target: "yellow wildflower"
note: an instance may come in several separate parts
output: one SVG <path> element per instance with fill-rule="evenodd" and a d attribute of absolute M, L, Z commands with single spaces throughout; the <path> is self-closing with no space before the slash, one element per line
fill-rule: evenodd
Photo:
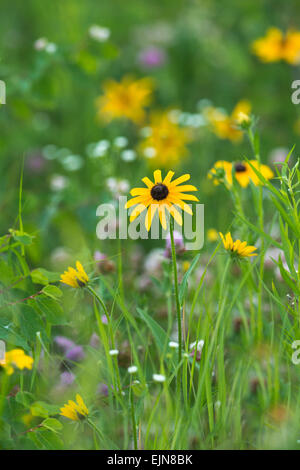
<path fill-rule="evenodd" d="M 154 171 L 154 183 L 147 177 L 142 179 L 147 188 L 133 188 L 130 193 L 134 197 L 126 203 L 126 209 L 136 205 L 130 216 L 130 223 L 148 207 L 145 221 L 146 231 L 150 230 L 153 218 L 157 210 L 159 214 L 160 221 L 163 229 L 167 229 L 166 216 L 166 210 L 171 214 L 179 225 L 182 225 L 182 217 L 175 206 L 179 206 L 183 210 L 192 215 L 192 210 L 183 200 L 194 201 L 198 201 L 197 197 L 193 195 L 184 193 L 184 191 L 197 191 L 197 187 L 190 185 L 179 185 L 190 179 L 190 175 L 186 174 L 172 181 L 174 171 L 169 171 L 166 177 L 162 181 L 161 169 Z"/>
<path fill-rule="evenodd" d="M 181 158 L 185 156 L 187 152 L 186 145 L 188 138 L 187 131 L 183 129 L 177 124 L 171 121 L 167 113 L 157 113 L 152 115 L 149 128 L 149 135 L 141 142 L 140 147 L 141 152 L 148 160 L 150 164 L 154 166 L 159 165 L 164 168 L 177 164 Z"/>
<path fill-rule="evenodd" d="M 63 416 L 75 421 L 78 421 L 83 419 L 87 417 L 89 413 L 88 409 L 85 404 L 82 398 L 79 394 L 76 394 L 76 399 L 77 403 L 71 400 L 60 409 L 61 413 L 59 413 Z"/>
<path fill-rule="evenodd" d="M 213 180 L 214 184 L 217 185 L 223 182 L 227 188 L 230 189 L 232 185 L 233 181 L 233 174 L 240 186 L 244 188 L 248 186 L 251 180 L 255 186 L 262 184 L 255 172 L 250 165 L 246 162 L 240 162 L 232 163 L 224 161 L 217 161 L 212 169 L 208 172 L 208 178 Z M 267 165 L 261 164 L 256 160 L 250 160 L 249 162 L 257 171 L 261 173 L 264 178 L 268 180 L 274 177 L 274 173 Z"/>
<path fill-rule="evenodd" d="M 220 231 L 219 233 L 221 238 L 225 249 L 233 254 L 238 256 L 241 257 L 249 257 L 256 256 L 258 255 L 252 252 L 258 249 L 254 246 L 249 246 L 246 241 L 242 242 L 239 240 L 233 241 L 230 231 L 224 236 Z"/>
<path fill-rule="evenodd" d="M 253 52 L 264 62 L 275 62 L 283 60 L 290 64 L 295 65 L 300 63 L 300 32 L 298 31 L 289 30 L 285 35 L 277 28 L 270 28 L 267 32 L 266 36 L 258 39 L 253 42 L 252 47 Z"/>
<path fill-rule="evenodd" d="M 4 361 L 2 361 L 1 365 L 5 370 L 8 375 L 12 375 L 14 371 L 14 367 L 18 368 L 18 369 L 22 370 L 25 368 L 31 370 L 32 368 L 33 362 L 34 362 L 32 357 L 25 354 L 25 352 L 21 349 L 13 349 L 13 350 L 6 352 Z"/>
<path fill-rule="evenodd" d="M 151 100 L 151 96 L 153 89 L 153 85 L 150 78 L 146 78 L 135 80 L 128 76 L 125 77 L 119 82 L 112 80 L 105 82 L 103 87 L 104 91 L 103 95 L 97 98 L 96 103 L 98 110 L 98 116 L 109 121 L 120 118 L 125 118 L 139 124 L 145 119 L 145 112 L 144 108 L 150 104 Z"/>
<path fill-rule="evenodd" d="M 251 105 L 249 101 L 245 100 L 241 100 L 235 107 L 230 115 L 226 114 L 225 112 L 220 110 L 213 107 L 209 107 L 204 110 L 204 114 L 207 120 L 211 125 L 212 129 L 216 136 L 222 139 L 228 139 L 234 142 L 240 141 L 243 135 L 242 130 L 238 128 L 239 125 L 250 120 Z"/>
<path fill-rule="evenodd" d="M 218 240 L 218 234 L 217 230 L 213 229 L 215 228 L 210 228 L 207 232 L 207 237 L 210 242 L 216 242 L 214 241 Z"/>
<path fill-rule="evenodd" d="M 69 267 L 67 271 L 64 272 L 61 276 L 60 282 L 61 282 L 75 288 L 83 287 L 88 283 L 89 279 L 82 265 L 78 260 L 76 263 L 76 269 Z"/>

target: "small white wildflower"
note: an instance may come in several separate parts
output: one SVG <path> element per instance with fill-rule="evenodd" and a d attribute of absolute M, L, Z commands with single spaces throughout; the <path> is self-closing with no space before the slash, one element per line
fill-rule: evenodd
<path fill-rule="evenodd" d="M 218 410 L 219 409 L 221 405 L 221 400 L 220 402 L 219 400 L 215 402 L 214 406 L 215 410 Z"/>
<path fill-rule="evenodd" d="M 130 162 L 135 160 L 136 158 L 136 152 L 134 150 L 128 149 L 129 150 L 125 150 L 121 153 L 121 157 L 123 161 Z"/>
<path fill-rule="evenodd" d="M 134 379 L 133 384 L 140 384 L 140 381 L 139 380 L 135 380 Z"/>
<path fill-rule="evenodd" d="M 62 175 L 53 175 L 50 182 L 50 186 L 53 191 L 59 191 L 65 189 L 65 188 L 68 184 L 68 182 L 67 178 Z"/>
<path fill-rule="evenodd" d="M 178 343 L 174 341 L 170 341 L 169 343 L 169 347 L 172 348 L 176 349 L 176 347 L 177 349 L 179 345 Z"/>
<path fill-rule="evenodd" d="M 197 351 L 202 351 L 204 344 L 204 340 L 198 340 L 200 341 L 196 341 L 190 344 L 189 347 L 190 349 L 194 349 L 196 346 L 197 343 Z"/>
<path fill-rule="evenodd" d="M 111 350 L 110 349 L 109 354 L 112 356 L 114 356 L 119 354 L 119 350 L 115 349 Z"/>
<path fill-rule="evenodd" d="M 156 149 L 152 147 L 146 147 L 143 152 L 145 157 L 150 159 L 154 157 L 155 157 L 156 153 Z"/>
<path fill-rule="evenodd" d="M 181 115 L 181 111 L 178 109 L 173 109 L 168 112 L 168 117 L 169 119 L 172 123 L 177 124 Z"/>
<path fill-rule="evenodd" d="M 97 158 L 97 157 L 101 157 L 105 155 L 107 151 L 110 146 L 110 142 L 109 141 L 104 139 L 95 144 L 91 150 L 91 156 Z"/>
<path fill-rule="evenodd" d="M 117 136 L 119 137 L 116 137 L 114 141 L 114 145 L 119 148 L 123 148 L 127 146 L 128 142 L 128 139 L 126 137 L 122 136 Z"/>
<path fill-rule="evenodd" d="M 65 169 L 69 171 L 75 171 L 81 168 L 82 167 L 84 162 L 83 161 L 82 157 L 78 155 L 69 155 L 65 157 L 64 157 L 62 161 L 62 163 Z"/>
<path fill-rule="evenodd" d="M 48 43 L 45 48 L 45 51 L 50 54 L 54 54 L 57 50 L 57 48 L 56 44 L 52 43 Z"/>
<path fill-rule="evenodd" d="M 47 39 L 42 37 L 42 38 L 37 39 L 34 43 L 34 48 L 39 51 L 45 49 L 48 43 L 48 41 Z"/>
<path fill-rule="evenodd" d="M 90 37 L 99 42 L 104 42 L 108 40 L 110 36 L 110 32 L 109 28 L 100 26 L 98 25 L 92 25 L 89 29 L 89 33 Z"/>
<path fill-rule="evenodd" d="M 184 354 L 183 352 L 183 357 L 188 358 L 189 358 L 189 354 L 185 352 Z"/>
<path fill-rule="evenodd" d="M 150 136 L 152 133 L 152 129 L 149 127 L 147 126 L 143 128 L 140 131 L 140 135 L 145 138 Z"/>
<path fill-rule="evenodd" d="M 135 365 L 128 367 L 128 369 L 127 369 L 129 374 L 135 374 L 133 373 L 137 372 L 138 369 L 137 366 L 133 366 Z"/>
<path fill-rule="evenodd" d="M 152 376 L 154 381 L 157 382 L 161 382 L 161 383 L 165 381 L 166 379 L 166 378 L 164 375 L 160 374 L 153 374 L 153 376 Z"/>

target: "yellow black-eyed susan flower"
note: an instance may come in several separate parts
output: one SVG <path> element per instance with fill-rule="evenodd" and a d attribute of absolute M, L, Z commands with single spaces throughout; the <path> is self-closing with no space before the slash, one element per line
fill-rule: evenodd
<path fill-rule="evenodd" d="M 82 265 L 78 260 L 76 263 L 76 269 L 69 267 L 68 270 L 63 273 L 60 280 L 63 283 L 75 288 L 83 287 L 88 283 L 89 279 Z"/>
<path fill-rule="evenodd" d="M 249 163 L 245 162 L 239 162 L 233 163 L 225 161 L 217 161 L 212 169 L 208 172 L 208 178 L 213 180 L 214 184 L 224 183 L 228 190 L 233 185 L 233 176 L 241 187 L 245 188 L 249 185 L 250 181 L 256 186 L 262 184 L 262 182 L 254 171 L 251 165 L 267 180 L 273 178 L 274 174 L 270 167 L 266 165 L 260 163 L 256 160 L 250 160 Z"/>
<path fill-rule="evenodd" d="M 154 215 L 158 211 L 161 224 L 164 229 L 167 229 L 166 214 L 166 210 L 171 214 L 179 225 L 182 225 L 182 217 L 175 206 L 179 206 L 183 210 L 192 215 L 192 210 L 183 200 L 194 201 L 198 201 L 196 196 L 184 193 L 184 191 L 197 191 L 197 187 L 190 185 L 184 185 L 180 186 L 180 184 L 190 179 L 190 174 L 185 174 L 172 181 L 174 171 L 169 171 L 166 177 L 162 180 L 161 170 L 154 170 L 154 183 L 147 177 L 142 179 L 147 188 L 135 188 L 130 191 L 133 198 L 126 203 L 126 209 L 136 205 L 130 216 L 130 221 L 132 221 L 143 211 L 148 208 L 145 220 L 145 227 L 149 232 Z"/>
<path fill-rule="evenodd" d="M 60 410 L 60 414 L 63 416 L 68 418 L 74 421 L 78 421 L 83 419 L 87 417 L 89 413 L 89 411 L 84 402 L 82 398 L 79 394 L 76 394 L 76 402 L 69 400 L 68 403 L 63 406 Z"/>
<path fill-rule="evenodd" d="M 243 163 L 238 163 L 234 164 L 233 168 L 235 177 L 239 184 L 243 187 L 247 187 L 251 181 L 256 186 L 262 183 L 250 165 L 246 162 L 241 162 Z M 267 165 L 261 164 L 256 160 L 250 160 L 251 165 L 259 172 L 260 172 L 265 179 L 269 180 L 274 176 L 273 172 Z"/>
<path fill-rule="evenodd" d="M 248 257 L 257 256 L 257 254 L 253 253 L 257 248 L 253 246 L 248 245 L 246 241 L 243 242 L 240 240 L 233 241 L 230 231 L 224 236 L 220 231 L 219 233 L 221 238 L 225 249 L 233 254 L 238 256 L 241 257 Z"/>

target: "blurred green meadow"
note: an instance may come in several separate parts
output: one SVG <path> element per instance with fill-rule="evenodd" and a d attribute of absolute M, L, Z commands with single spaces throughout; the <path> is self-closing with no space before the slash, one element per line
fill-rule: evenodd
<path fill-rule="evenodd" d="M 296 50 L 293 64 L 281 58 L 264 63 L 254 52 L 253 43 L 274 27 L 283 32 L 297 30 L 299 1 L 178 0 L 78 1 L 2 0 L 0 20 L 0 78 L 6 86 L 6 103 L 0 106 L 0 340 L 5 342 L 7 358 L 0 365 L 0 449 L 298 449 L 300 445 L 300 411 L 299 388 L 300 369 L 294 341 L 300 340 L 300 273 L 299 161 L 300 107 L 292 103 L 292 81 L 299 79 L 300 46 L 283 38 L 265 47 Z M 130 197 L 130 189 L 144 187 L 143 177 L 153 178 L 154 170 L 175 171 L 174 179 L 188 173 L 197 198 L 205 207 L 204 244 L 200 250 L 185 250 L 185 242 L 170 226 L 168 238 L 141 240 L 97 237 L 97 206 L 107 203 L 117 207 L 120 196 Z M 218 232 L 257 248 L 251 257 L 236 245 L 225 246 Z M 79 260 L 89 281 L 78 267 L 64 283 L 60 276 Z M 212 169 L 217 162 L 228 162 L 228 174 L 223 163 Z M 61 408 L 69 402 L 67 415 Z"/>

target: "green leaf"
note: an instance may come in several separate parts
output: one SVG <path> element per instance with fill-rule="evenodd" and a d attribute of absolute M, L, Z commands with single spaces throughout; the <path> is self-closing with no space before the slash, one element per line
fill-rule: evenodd
<path fill-rule="evenodd" d="M 54 432 L 61 430 L 63 427 L 62 423 L 58 420 L 54 418 L 46 418 L 42 423 L 43 427 L 48 428 L 48 429 L 53 431 Z"/>
<path fill-rule="evenodd" d="M 16 402 L 21 404 L 26 408 L 30 408 L 32 401 L 33 403 L 34 397 L 31 393 L 24 391 L 23 392 L 19 391 L 16 395 L 15 398 Z"/>
<path fill-rule="evenodd" d="M 42 290 L 43 293 L 49 297 L 54 299 L 55 300 L 59 299 L 63 294 L 61 290 L 57 287 L 53 285 L 46 285 Z"/>
<path fill-rule="evenodd" d="M 42 294 L 29 301 L 29 304 L 41 315 L 45 316 L 48 322 L 54 325 L 58 325 L 65 324 L 66 321 L 63 310 L 57 301 L 44 294 Z"/>
<path fill-rule="evenodd" d="M 28 437 L 33 441 L 37 448 L 42 449 L 55 450 L 59 450 L 63 449 L 63 441 L 58 437 L 56 433 L 47 429 L 46 429 L 41 428 L 36 430 L 29 433 L 28 432 Z"/>
<path fill-rule="evenodd" d="M 55 415 L 59 413 L 59 407 L 55 405 L 52 405 L 42 401 L 36 401 L 31 405 L 30 410 L 33 416 L 44 417 L 42 418 L 47 418 L 52 415 Z"/>
<path fill-rule="evenodd" d="M 179 300 L 181 305 L 182 305 L 185 297 L 188 285 L 188 279 L 195 267 L 200 257 L 200 254 L 197 254 L 193 260 L 189 268 L 185 274 L 182 281 L 180 285 L 179 294 Z"/>
<path fill-rule="evenodd" d="M 48 271 L 45 269 L 41 268 L 37 268 L 31 272 L 31 277 L 33 282 L 37 284 L 41 284 L 46 285 L 52 282 L 58 282 L 60 278 L 60 274 L 58 273 Z"/>
<path fill-rule="evenodd" d="M 36 332 L 40 332 L 44 341 L 47 341 L 47 337 L 45 331 L 45 327 L 44 323 L 42 319 L 34 309 L 29 305 L 25 304 L 20 306 L 19 320 L 19 324 L 22 332 L 22 336 L 28 341 L 35 342 L 36 338 Z"/>
<path fill-rule="evenodd" d="M 148 326 L 152 333 L 157 345 L 159 350 L 162 352 L 164 352 L 166 345 L 168 341 L 168 338 L 165 332 L 161 326 L 149 315 L 143 310 L 139 308 L 137 308 L 137 310 L 141 317 L 145 322 Z"/>

